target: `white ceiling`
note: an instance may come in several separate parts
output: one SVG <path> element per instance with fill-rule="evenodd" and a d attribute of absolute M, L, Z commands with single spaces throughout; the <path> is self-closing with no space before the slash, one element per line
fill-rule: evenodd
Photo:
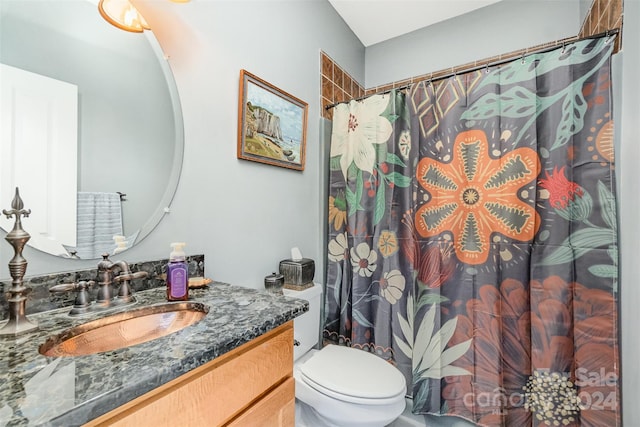
<path fill-rule="evenodd" d="M 365 47 L 405 34 L 410 32 L 454 17 L 497 2 L 501 0 L 328 0 L 360 40 Z"/>

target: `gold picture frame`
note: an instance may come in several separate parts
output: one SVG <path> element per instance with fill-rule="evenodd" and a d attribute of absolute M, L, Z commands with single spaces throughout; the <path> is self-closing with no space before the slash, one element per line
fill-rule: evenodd
<path fill-rule="evenodd" d="M 305 157 L 308 104 L 245 70 L 241 70 L 240 79 L 237 158 L 243 159 L 301 171 L 304 170 Z"/>

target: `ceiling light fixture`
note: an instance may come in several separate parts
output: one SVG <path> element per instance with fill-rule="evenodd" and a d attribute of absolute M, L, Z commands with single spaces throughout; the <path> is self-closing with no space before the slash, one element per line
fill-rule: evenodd
<path fill-rule="evenodd" d="M 150 29 L 145 20 L 135 7 L 131 4 L 129 0 L 99 0 L 98 9 L 102 17 L 111 24 L 123 30 L 131 32 L 137 32 L 139 33 Z"/>

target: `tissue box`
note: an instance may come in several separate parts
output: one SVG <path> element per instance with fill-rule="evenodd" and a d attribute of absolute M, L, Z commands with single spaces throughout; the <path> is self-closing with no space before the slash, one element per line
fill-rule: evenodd
<path fill-rule="evenodd" d="M 313 286 L 313 280 L 315 272 L 315 262 L 311 259 L 303 258 L 299 260 L 286 259 L 281 261 L 279 265 L 279 271 L 284 277 L 284 288 L 296 290 L 302 290 Z"/>

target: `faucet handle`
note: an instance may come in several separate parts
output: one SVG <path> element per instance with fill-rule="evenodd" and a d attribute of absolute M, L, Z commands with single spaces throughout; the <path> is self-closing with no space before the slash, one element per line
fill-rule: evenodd
<path fill-rule="evenodd" d="M 120 274 L 114 278 L 115 283 L 116 282 L 129 281 L 135 279 L 148 277 L 149 273 L 145 271 L 139 271 L 137 272 Z"/>
<path fill-rule="evenodd" d="M 64 283 L 50 287 L 49 291 L 53 293 L 61 293 L 71 291 L 78 291 L 74 303 L 73 307 L 69 314 L 71 315 L 85 313 L 90 308 L 90 300 L 87 288 L 95 285 L 95 281 L 92 280 L 88 281 L 82 281 L 70 283 Z"/>
<path fill-rule="evenodd" d="M 62 293 L 66 292 L 79 290 L 80 291 L 85 290 L 89 287 L 94 285 L 96 283 L 92 280 L 90 281 L 83 281 L 68 283 L 64 283 L 57 285 L 51 286 L 48 290 L 52 293 Z"/>
<path fill-rule="evenodd" d="M 118 302 L 129 302 L 133 300 L 133 294 L 131 286 L 129 282 L 132 280 L 139 278 L 143 278 L 148 276 L 148 272 L 144 271 L 139 271 L 134 273 L 129 272 L 127 273 L 122 273 L 115 277 L 114 281 L 118 283 L 122 282 L 118 292 Z"/>

